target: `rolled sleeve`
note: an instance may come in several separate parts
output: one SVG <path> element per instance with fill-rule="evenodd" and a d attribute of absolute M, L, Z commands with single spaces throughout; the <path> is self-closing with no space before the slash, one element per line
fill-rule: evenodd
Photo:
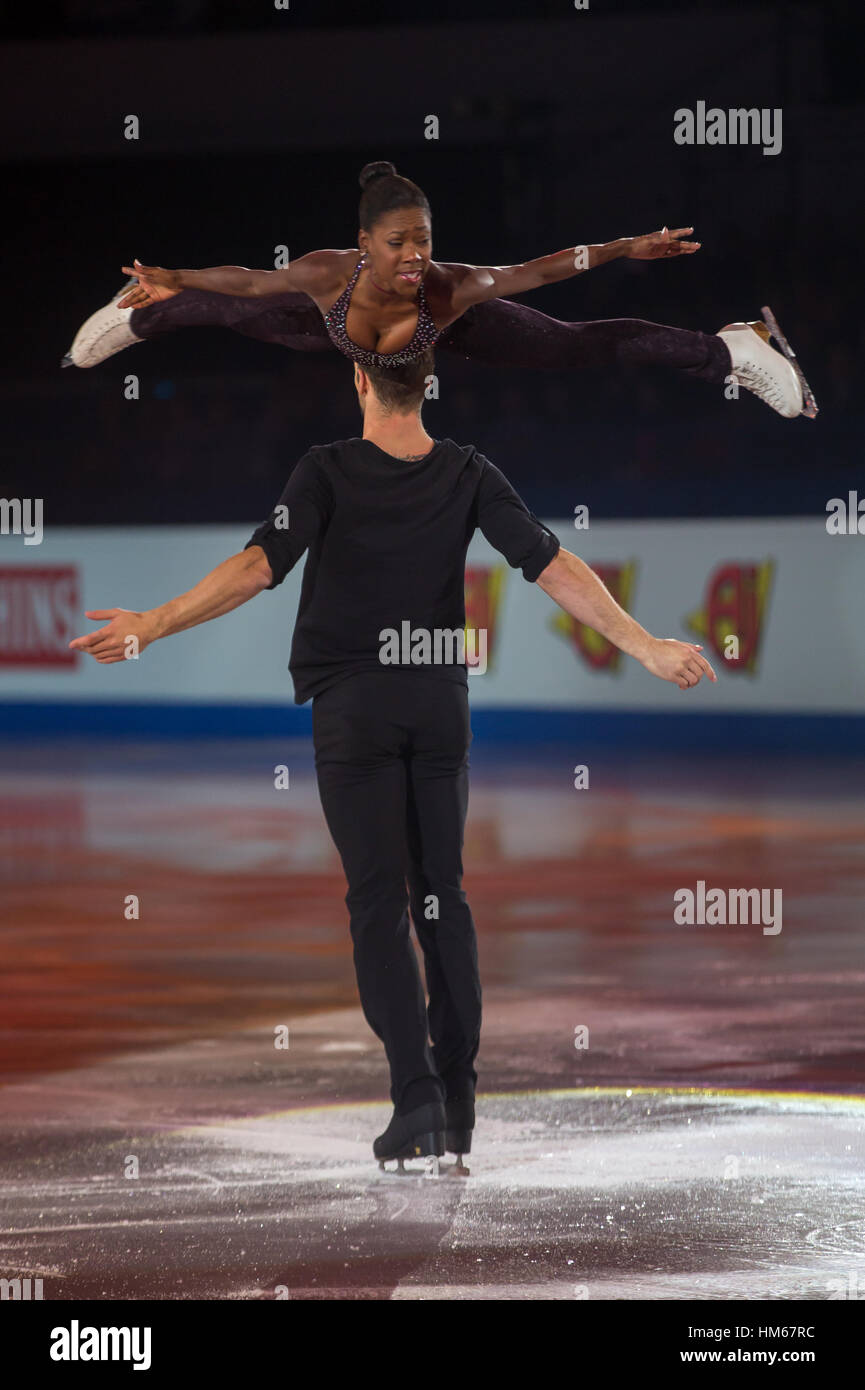
<path fill-rule="evenodd" d="M 527 507 L 503 474 L 489 460 L 484 460 L 484 468 L 478 494 L 478 525 L 485 537 L 505 558 L 511 567 L 520 569 L 528 582 L 535 582 L 558 553 L 560 546 L 558 538 Z"/>

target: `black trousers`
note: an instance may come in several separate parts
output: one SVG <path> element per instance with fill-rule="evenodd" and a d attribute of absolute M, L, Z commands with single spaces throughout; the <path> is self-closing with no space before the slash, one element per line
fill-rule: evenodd
<path fill-rule="evenodd" d="M 468 800 L 468 750 L 472 739 L 466 686 L 417 672 L 391 669 L 356 673 L 313 698 L 313 731 L 318 785 L 325 818 L 344 867 L 357 982 L 364 1016 L 384 1045 L 391 1072 L 391 1097 L 398 1113 L 461 1091 L 469 1077 L 473 1085 L 481 1022 L 481 996 L 475 928 L 462 885 L 462 847 Z M 424 959 L 429 1004 L 427 1008 L 410 932 L 409 907 Z"/>

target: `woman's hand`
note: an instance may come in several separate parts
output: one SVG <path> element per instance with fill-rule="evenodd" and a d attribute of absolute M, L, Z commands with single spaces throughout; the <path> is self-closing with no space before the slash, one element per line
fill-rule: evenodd
<path fill-rule="evenodd" d="M 632 238 L 626 257 L 632 259 L 649 260 L 695 253 L 699 249 L 702 243 L 681 240 L 685 235 L 693 232 L 693 227 L 671 230 L 665 227 L 661 231 Z"/>
<path fill-rule="evenodd" d="M 123 308 L 131 307 L 137 308 L 166 299 L 181 292 L 180 272 L 159 267 L 145 267 L 136 259 L 132 267 L 126 266 L 122 268 L 124 273 L 137 278 L 139 284 L 118 301 L 118 307 Z"/>

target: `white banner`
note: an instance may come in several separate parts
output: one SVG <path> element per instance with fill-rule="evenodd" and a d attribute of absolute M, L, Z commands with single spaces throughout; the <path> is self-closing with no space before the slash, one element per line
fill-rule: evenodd
<path fill-rule="evenodd" d="M 565 546 L 595 568 L 624 607 L 655 635 L 701 642 L 720 679 L 687 693 L 658 680 L 567 616 L 477 535 L 468 553 L 467 626 L 486 630 L 486 672 L 469 677 L 474 706 L 683 710 L 719 713 L 749 711 L 862 713 L 865 690 L 865 535 L 829 535 L 825 518 L 779 519 L 594 522 L 578 531 L 570 521 L 548 522 Z M 303 561 L 276 591 L 264 593 L 231 614 L 153 645 L 139 659 L 104 667 L 68 649 L 69 640 L 97 626 L 83 617 L 85 609 L 153 607 L 187 590 L 222 560 L 242 549 L 255 524 L 244 526 L 46 529 L 40 545 L 26 544 L 23 535 L 0 535 L 0 701 L 56 700 L 269 703 L 294 700 L 287 664 Z"/>

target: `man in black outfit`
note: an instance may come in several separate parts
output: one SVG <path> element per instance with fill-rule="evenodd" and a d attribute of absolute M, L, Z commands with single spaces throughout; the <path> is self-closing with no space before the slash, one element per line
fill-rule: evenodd
<path fill-rule="evenodd" d="M 364 437 L 312 448 L 294 467 L 277 506 L 240 553 L 227 560 L 185 595 L 142 614 L 113 609 L 87 613 L 108 625 L 72 643 L 105 664 L 124 659 L 131 634 L 139 646 L 216 617 L 280 583 L 308 550 L 289 664 L 298 705 L 311 698 L 317 777 L 324 813 L 345 870 L 359 994 L 366 1019 L 385 1047 L 391 1074 L 392 1122 L 373 1146 L 378 1159 L 470 1151 L 481 1011 L 475 928 L 462 886 L 462 846 L 468 794 L 469 707 L 465 651 L 450 640 L 465 629 L 464 572 L 467 547 L 477 528 L 529 582 L 537 582 L 565 611 L 593 627 L 657 676 L 688 688 L 713 671 L 694 644 L 654 638 L 619 607 L 599 579 L 528 510 L 502 474 L 473 447 L 430 438 L 420 420 L 425 385 L 434 365 L 432 352 L 401 368 L 354 371 Z M 410 936 L 409 909 L 423 951 L 429 1004 L 427 1008 Z M 411 646 L 393 663 L 392 633 L 411 633 Z"/>

